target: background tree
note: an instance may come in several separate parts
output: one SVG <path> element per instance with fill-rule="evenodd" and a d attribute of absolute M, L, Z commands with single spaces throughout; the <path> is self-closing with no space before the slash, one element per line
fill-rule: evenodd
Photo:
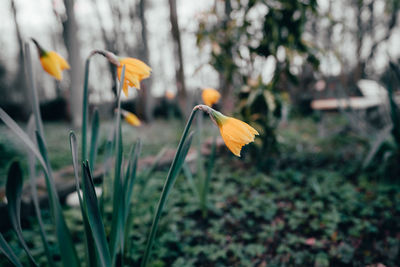
<path fill-rule="evenodd" d="M 74 0 L 64 0 L 64 2 L 66 13 L 66 18 L 63 22 L 63 39 L 68 52 L 68 60 L 71 66 L 70 73 L 71 80 L 70 81 L 70 97 L 68 102 L 69 110 L 71 121 L 74 127 L 78 127 L 81 125 L 82 103 L 83 62 L 81 55 L 81 49 L 79 39 L 77 35 L 78 31 L 78 27 L 75 16 L 74 11 Z"/>
<path fill-rule="evenodd" d="M 276 151 L 276 140 L 274 132 L 282 103 L 282 93 L 286 91 L 290 83 L 297 84 L 298 80 L 292 72 L 292 68 L 295 57 L 302 58 L 316 67 L 319 63 L 311 46 L 306 43 L 303 38 L 306 23 L 317 11 L 317 4 L 316 0 L 309 1 L 307 4 L 300 1 L 274 1 L 268 2 L 256 0 L 246 2 L 232 0 L 228 1 L 216 1 L 211 11 L 203 17 L 199 24 L 198 39 L 198 44 L 201 48 L 211 42 L 210 64 L 219 72 L 222 92 L 225 96 L 232 95 L 232 88 L 242 88 L 235 92 L 239 97 L 239 103 L 225 101 L 224 108 L 229 109 L 229 105 L 237 107 L 236 112 L 240 113 L 248 122 L 252 122 L 259 130 L 262 142 L 253 151 L 256 159 L 269 159 L 261 156 Z M 269 67 L 267 62 L 273 62 L 269 66 L 272 76 L 269 80 L 263 76 L 261 70 Z M 259 166 L 269 168 L 268 162 L 259 162 Z"/>
<path fill-rule="evenodd" d="M 176 79 L 177 93 L 178 102 L 183 114 L 186 114 L 188 110 L 187 100 L 187 95 L 185 83 L 185 79 L 182 48 L 178 19 L 176 0 L 169 0 L 170 17 L 171 29 L 171 33 L 173 38 L 174 44 L 175 65 L 176 75 L 175 74 Z"/>

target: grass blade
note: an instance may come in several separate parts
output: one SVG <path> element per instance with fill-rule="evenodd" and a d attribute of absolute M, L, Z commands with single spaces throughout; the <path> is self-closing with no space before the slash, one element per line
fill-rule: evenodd
<path fill-rule="evenodd" d="M 1 233 L 0 234 L 0 250 L 7 258 L 11 263 L 18 267 L 22 267 L 23 266 L 17 257 L 14 253 L 12 249 L 8 244 Z"/>
<path fill-rule="evenodd" d="M 208 200 L 209 184 L 211 179 L 212 171 L 214 167 L 215 158 L 216 150 L 216 139 L 214 136 L 212 145 L 211 154 L 208 161 L 207 172 L 205 177 L 204 184 L 202 190 L 201 202 L 202 214 L 203 218 L 207 218 L 208 206 Z"/>
<path fill-rule="evenodd" d="M 62 261 L 64 265 L 69 267 L 76 266 L 80 266 L 80 262 L 77 255 L 69 230 L 66 224 L 65 220 L 54 183 L 54 180 L 49 162 L 46 148 L 42 138 L 38 132 L 36 132 L 37 141 L 39 149 L 43 158 L 46 163 L 47 168 L 48 172 L 45 174 L 45 178 L 46 184 L 48 191 L 51 210 L 52 215 L 55 222 L 57 239 L 60 247 L 60 253 Z"/>
<path fill-rule="evenodd" d="M 29 258 L 30 263 L 36 266 L 37 265 L 24 240 L 22 233 L 22 229 L 20 219 L 21 196 L 22 190 L 23 180 L 22 171 L 18 161 L 13 161 L 9 168 L 8 172 L 8 176 L 6 184 L 7 207 L 9 215 L 10 220 L 14 230 L 16 232 L 18 239 Z"/>
<path fill-rule="evenodd" d="M 103 223 L 98 205 L 98 202 L 89 165 L 87 160 L 83 165 L 82 185 L 83 187 L 84 199 L 87 211 L 89 223 L 90 225 L 97 250 L 101 265 L 105 267 L 111 266 L 111 259 Z"/>
<path fill-rule="evenodd" d="M 114 143 L 114 131 L 111 131 L 111 132 L 106 143 L 105 156 L 104 155 L 103 168 L 102 190 L 102 193 L 100 199 L 100 209 L 103 216 L 104 216 L 104 207 L 105 201 L 109 200 L 109 195 L 111 195 L 110 191 L 112 188 L 112 182 L 109 176 L 110 175 L 111 163 L 113 149 Z"/>
<path fill-rule="evenodd" d="M 118 99 L 115 128 L 115 142 L 116 148 L 115 171 L 113 193 L 113 213 L 111 230 L 110 243 L 110 250 L 112 262 L 114 262 L 117 251 L 117 247 L 119 243 L 122 232 L 121 232 L 123 217 L 124 210 L 123 206 L 125 198 L 123 195 L 121 176 L 122 162 L 122 156 L 123 152 L 122 145 L 122 139 L 120 118 L 121 114 L 121 96 L 122 88 L 124 83 L 125 71 L 125 64 L 122 69 L 120 85 L 119 88 Z"/>
<path fill-rule="evenodd" d="M 41 116 L 40 109 L 38 94 L 35 81 L 34 80 L 32 60 L 30 52 L 29 42 L 24 44 L 25 59 L 26 63 L 25 65 L 26 69 L 27 79 L 30 83 L 31 87 L 30 93 L 31 91 L 32 109 L 34 114 L 36 126 L 37 131 L 44 137 L 43 125 Z"/>
<path fill-rule="evenodd" d="M 28 163 L 29 175 L 29 180 L 31 192 L 32 200 L 36 216 L 38 221 L 39 229 L 42 241 L 49 266 L 56 266 L 53 260 L 53 256 L 48 242 L 44 228 L 43 220 L 41 214 L 36 184 L 36 178 L 35 157 L 31 151 L 27 150 Z M 33 138 L 34 134 L 34 120 L 33 116 L 31 116 L 28 123 L 27 131 L 30 138 Z"/>
<path fill-rule="evenodd" d="M 36 157 L 46 172 L 48 172 L 47 166 L 41 154 L 27 134 L 23 131 L 13 119 L 0 107 L 0 118 L 14 133 L 14 134 L 18 136 L 27 147 Z"/>
<path fill-rule="evenodd" d="M 171 189 L 175 181 L 176 176 L 179 172 L 189 150 L 191 144 L 193 133 L 188 136 L 188 132 L 191 125 L 194 117 L 198 109 L 193 109 L 184 130 L 180 141 L 178 147 L 176 154 L 172 163 L 164 185 L 153 221 L 146 247 L 145 253 L 142 260 L 141 265 L 143 267 L 147 266 L 157 230 L 159 221 L 167 199 Z"/>
<path fill-rule="evenodd" d="M 75 134 L 71 130 L 69 137 L 70 141 L 70 145 L 72 157 L 73 166 L 76 185 L 76 190 L 81 210 L 84 228 L 85 236 L 85 244 L 87 253 L 86 256 L 87 266 L 97 266 L 97 257 L 95 248 L 92 244 L 95 242 L 92 233 L 86 211 L 86 207 L 82 199 L 80 187 L 79 177 L 78 170 L 78 155 L 77 140 Z"/>
<path fill-rule="evenodd" d="M 124 233 L 122 241 L 123 245 L 121 251 L 125 252 L 123 250 L 127 244 L 127 240 L 129 236 L 132 223 L 133 217 L 130 213 L 130 207 L 133 190 L 136 179 L 137 165 L 138 160 L 141 150 L 142 144 L 139 138 L 135 145 L 131 150 L 127 169 L 124 184 L 125 194 L 124 192 L 125 198 L 125 203 L 124 220 L 123 225 L 124 229 Z"/>
<path fill-rule="evenodd" d="M 95 168 L 95 164 L 97 152 L 97 145 L 99 129 L 99 113 L 97 109 L 95 109 L 92 121 L 91 136 L 91 143 L 89 157 L 89 164 L 92 169 L 90 170 L 93 172 Z"/>
<path fill-rule="evenodd" d="M 191 170 L 189 166 L 186 162 L 184 162 L 182 168 L 183 173 L 187 180 L 191 189 L 192 189 L 193 193 L 198 199 L 200 202 L 200 197 L 199 190 L 198 190 L 195 182 L 194 181 L 193 175 Z"/>
<path fill-rule="evenodd" d="M 133 189 L 136 179 L 136 175 L 138 159 L 141 152 L 142 144 L 139 138 L 138 140 L 133 148 L 129 159 L 124 186 L 125 190 L 125 214 L 128 214 L 132 195 Z"/>
<path fill-rule="evenodd" d="M 86 59 L 85 66 L 85 73 L 83 93 L 82 114 L 82 132 L 81 130 L 82 138 L 82 159 L 86 160 L 87 158 L 87 135 L 88 105 L 88 88 L 89 72 L 90 60 L 90 56 Z"/>

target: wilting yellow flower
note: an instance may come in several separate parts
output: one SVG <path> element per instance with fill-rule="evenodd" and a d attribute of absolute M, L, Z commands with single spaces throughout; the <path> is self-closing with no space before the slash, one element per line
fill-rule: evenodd
<path fill-rule="evenodd" d="M 209 113 L 219 128 L 222 137 L 226 145 L 234 155 L 240 157 L 240 153 L 243 146 L 250 143 L 254 141 L 256 135 L 260 134 L 252 127 L 246 123 L 237 119 L 230 117 L 224 115 L 217 111 L 211 109 L 199 108 Z"/>
<path fill-rule="evenodd" d="M 218 102 L 221 96 L 219 92 L 216 90 L 212 88 L 204 88 L 202 92 L 202 97 L 204 104 L 211 107 L 214 104 Z"/>
<path fill-rule="evenodd" d="M 128 87 L 134 87 L 140 90 L 140 81 L 149 77 L 151 72 L 151 68 L 143 62 L 137 59 L 125 57 L 126 58 L 118 58 L 119 64 L 117 69 L 118 75 L 118 79 L 121 80 L 121 75 L 123 66 L 125 65 L 125 81 L 123 86 L 123 90 L 126 96 L 128 96 Z"/>
<path fill-rule="evenodd" d="M 124 117 L 125 121 L 133 126 L 140 126 L 141 124 L 141 122 L 138 117 L 134 114 L 125 110 L 121 110 L 121 113 Z"/>
<path fill-rule="evenodd" d="M 32 39 L 38 50 L 39 55 L 41 64 L 44 70 L 59 81 L 62 80 L 62 71 L 66 69 L 69 69 L 70 67 L 67 61 L 57 53 L 53 51 L 47 51 L 42 48 L 36 40 Z"/>

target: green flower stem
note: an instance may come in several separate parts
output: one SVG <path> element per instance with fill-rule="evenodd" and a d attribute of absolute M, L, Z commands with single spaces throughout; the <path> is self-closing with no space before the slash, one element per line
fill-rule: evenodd
<path fill-rule="evenodd" d="M 36 128 L 39 133 L 42 137 L 44 139 L 45 139 L 42 120 L 40 110 L 38 95 L 37 91 L 36 84 L 34 80 L 31 55 L 30 50 L 29 43 L 25 43 L 25 47 L 26 73 L 31 86 L 31 91 L 30 89 L 32 100 L 32 106 L 33 112 L 35 116 L 35 120 Z"/>
<path fill-rule="evenodd" d="M 87 158 L 87 130 L 88 110 L 88 87 L 89 73 L 90 59 L 92 55 L 91 53 L 86 60 L 85 65 L 85 76 L 83 92 L 82 116 L 82 129 L 81 133 L 82 137 L 82 160 L 86 160 Z"/>
<path fill-rule="evenodd" d="M 184 130 L 175 155 L 174 159 L 172 163 L 166 180 L 159 200 L 155 214 L 150 232 L 148 239 L 144 256 L 141 263 L 141 267 L 145 267 L 147 266 L 150 255 L 153 245 L 156 233 L 158 228 L 158 224 L 163 210 L 165 206 L 169 193 L 172 187 L 173 183 L 175 179 L 172 176 L 172 170 L 174 170 L 176 165 L 184 143 L 188 135 L 189 130 L 193 120 L 196 113 L 200 108 L 202 106 L 197 106 L 193 108 Z"/>

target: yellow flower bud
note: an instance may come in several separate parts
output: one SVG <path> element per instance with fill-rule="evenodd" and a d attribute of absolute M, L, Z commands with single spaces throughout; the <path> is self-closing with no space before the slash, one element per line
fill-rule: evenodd
<path fill-rule="evenodd" d="M 122 114 L 126 122 L 133 126 L 140 126 L 141 124 L 141 122 L 138 117 L 134 114 L 125 110 L 121 110 L 121 114 Z"/>
<path fill-rule="evenodd" d="M 216 90 L 212 88 L 204 88 L 202 92 L 202 97 L 204 104 L 205 104 L 210 107 L 218 102 L 221 96 L 219 92 Z"/>
<path fill-rule="evenodd" d="M 61 56 L 57 53 L 53 51 L 47 51 L 42 48 L 36 40 L 32 39 L 37 48 L 38 49 L 40 62 L 44 70 L 49 74 L 58 80 L 62 80 L 62 71 L 66 69 L 70 69 L 70 67 L 67 61 Z"/>

